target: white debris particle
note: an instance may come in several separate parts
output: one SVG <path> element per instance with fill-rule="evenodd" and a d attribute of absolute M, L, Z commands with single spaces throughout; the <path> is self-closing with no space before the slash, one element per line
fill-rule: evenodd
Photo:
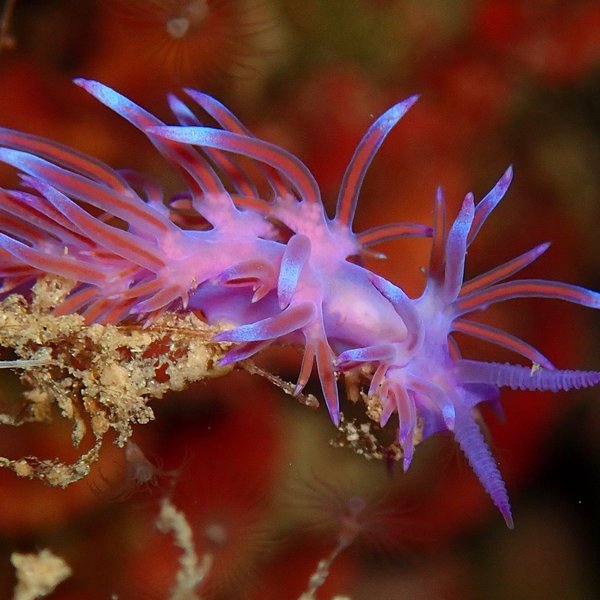
<path fill-rule="evenodd" d="M 63 581 L 71 575 L 71 569 L 64 559 L 55 555 L 49 549 L 43 549 L 37 554 L 22 554 L 14 552 L 11 556 L 11 562 L 16 570 L 17 583 L 14 592 L 13 600 L 31 600 L 44 597 L 51 593 Z"/>

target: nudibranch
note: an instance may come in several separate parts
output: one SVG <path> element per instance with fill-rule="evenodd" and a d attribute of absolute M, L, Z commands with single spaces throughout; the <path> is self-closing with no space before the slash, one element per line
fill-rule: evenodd
<path fill-rule="evenodd" d="M 194 90 L 184 90 L 197 111 L 172 94 L 167 100 L 177 123 L 168 125 L 102 83 L 79 79 L 76 83 L 145 133 L 158 152 L 182 174 L 187 189 L 167 200 L 152 179 L 126 169 L 119 171 L 65 146 L 25 133 L 0 129 L 0 160 L 19 171 L 22 189 L 0 189 L 0 293 L 26 289 L 40 276 L 50 274 L 76 281 L 72 292 L 56 310 L 56 316 L 79 312 L 91 323 L 118 323 L 135 317 L 149 323 L 165 311 L 199 310 L 210 324 L 227 323 L 230 328 L 218 334 L 213 341 L 233 344 L 222 364 L 230 364 L 248 358 L 271 344 L 296 344 L 305 349 L 295 392 L 303 390 L 315 364 L 331 420 L 340 424 L 337 374 L 365 365 L 372 373 L 368 394 L 378 400 L 382 427 L 396 414 L 404 470 L 410 466 L 417 432 L 424 438 L 443 430 L 452 432 L 470 464 L 509 526 L 513 524 L 507 490 L 476 419 L 477 406 L 483 402 L 497 403 L 500 388 L 558 391 L 600 384 L 600 372 L 559 370 L 535 348 L 506 332 L 467 318 L 495 303 L 522 297 L 552 298 L 600 309 L 600 293 L 570 284 L 536 279 L 511 279 L 549 248 L 544 243 L 489 271 L 463 283 L 466 251 L 509 187 L 513 175 L 510 167 L 485 197 L 478 202 L 468 193 L 454 220 L 447 226 L 443 192 L 436 194 L 433 226 L 410 223 L 393 223 L 359 233 L 353 232 L 353 219 L 362 182 L 373 157 L 393 127 L 418 99 L 413 96 L 391 107 L 372 123 L 353 155 L 341 183 L 335 216 L 326 215 L 317 182 L 303 163 L 287 151 L 254 136 L 227 108 L 209 96 Z M 426 284 L 420 297 L 410 298 L 399 285 L 362 266 L 361 253 L 377 243 L 400 237 L 431 237 L 432 243 Z M 456 331 L 508 349 L 525 358 L 527 365 L 514 365 L 463 359 L 453 336 Z"/>

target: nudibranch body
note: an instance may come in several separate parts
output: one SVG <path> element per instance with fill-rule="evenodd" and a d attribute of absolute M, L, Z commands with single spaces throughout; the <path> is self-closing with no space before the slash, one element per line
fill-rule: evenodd
<path fill-rule="evenodd" d="M 78 80 L 77 84 L 143 131 L 159 152 L 182 173 L 188 188 L 167 201 L 154 181 L 132 171 L 116 171 L 94 159 L 39 137 L 0 129 L 0 160 L 20 171 L 23 190 L 0 190 L 0 293 L 21 290 L 46 273 L 78 282 L 55 314 L 82 313 L 89 322 L 116 323 L 136 317 L 148 323 L 166 310 L 200 310 L 210 323 L 227 323 L 230 328 L 217 335 L 213 341 L 233 343 L 223 362 L 227 365 L 251 356 L 272 344 L 296 343 L 304 348 L 296 392 L 306 385 L 315 363 L 330 416 L 336 425 L 340 419 L 337 374 L 363 365 L 362 374 L 371 373 L 368 394 L 379 402 L 381 426 L 396 413 L 404 470 L 410 466 L 416 437 L 450 430 L 509 526 L 513 526 L 507 491 L 497 465 L 476 422 L 477 404 L 497 401 L 499 387 L 557 391 L 600 384 L 600 372 L 558 370 L 538 350 L 504 331 L 464 318 L 497 302 L 522 297 L 555 298 L 600 309 L 600 294 L 571 284 L 535 279 L 510 279 L 548 249 L 546 243 L 464 283 L 465 253 L 491 212 L 507 192 L 513 175 L 510 167 L 482 201 L 467 195 L 454 221 L 447 228 L 443 193 L 437 192 L 433 227 L 412 223 L 393 223 L 360 233 L 353 232 L 352 224 L 361 185 L 368 166 L 390 130 L 416 101 L 414 96 L 390 108 L 372 124 L 352 157 L 341 184 L 335 217 L 330 218 L 324 210 L 318 185 L 303 163 L 285 150 L 253 136 L 228 109 L 209 96 L 187 89 L 186 93 L 203 111 L 201 118 L 175 96 L 168 97 L 177 125 L 167 125 L 113 90 L 94 81 Z M 411 298 L 398 286 L 361 265 L 361 253 L 374 244 L 400 237 L 432 237 L 426 287 L 420 297 Z M 521 354 L 529 364 L 513 365 L 463 359 L 452 335 L 457 331 Z M 252 177 L 238 156 L 254 161 Z"/>

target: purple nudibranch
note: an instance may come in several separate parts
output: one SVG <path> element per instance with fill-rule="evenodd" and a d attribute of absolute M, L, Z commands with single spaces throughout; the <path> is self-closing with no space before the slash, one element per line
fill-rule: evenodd
<path fill-rule="evenodd" d="M 201 115 L 175 96 L 168 97 L 177 124 L 167 125 L 120 94 L 97 82 L 79 79 L 76 83 L 145 133 L 157 150 L 183 175 L 187 188 L 169 200 L 151 179 L 128 170 L 119 171 L 74 150 L 32 135 L 0 128 L 0 160 L 20 172 L 22 190 L 0 189 L 0 294 L 28 286 L 45 273 L 76 280 L 77 284 L 55 314 L 82 313 L 88 322 L 114 323 L 133 318 L 149 322 L 164 311 L 199 309 L 210 323 L 228 323 L 232 328 L 217 335 L 215 341 L 234 343 L 223 364 L 248 358 L 271 344 L 297 344 L 305 348 L 296 391 L 302 391 L 315 364 L 333 424 L 340 422 L 337 373 L 368 363 L 373 370 L 369 393 L 380 398 L 382 426 L 396 413 L 405 471 L 411 464 L 417 427 L 427 436 L 449 429 L 510 528 L 513 524 L 508 495 L 497 465 L 475 420 L 478 404 L 497 401 L 498 387 L 554 391 L 598 385 L 600 372 L 559 370 L 535 348 L 506 332 L 465 318 L 497 302 L 524 297 L 555 298 L 600 309 L 600 294 L 572 284 L 533 279 L 509 279 L 548 250 L 545 243 L 488 272 L 463 283 L 466 250 L 512 183 L 511 167 L 479 203 L 468 193 L 450 228 L 445 227 L 445 202 L 441 188 L 436 195 L 433 227 L 414 223 L 396 223 L 355 234 L 352 223 L 362 182 L 373 157 L 393 127 L 417 100 L 416 95 L 390 108 L 372 124 L 355 151 L 341 183 L 334 218 L 326 215 L 315 178 L 298 158 L 271 143 L 256 138 L 222 103 L 198 91 L 184 90 Z M 354 260 L 369 246 L 399 237 L 432 237 L 431 253 L 424 292 L 417 299 Z M 529 366 L 463 360 L 452 335 L 457 331 L 521 354 Z M 256 168 L 251 173 L 237 157 L 253 160 Z"/>

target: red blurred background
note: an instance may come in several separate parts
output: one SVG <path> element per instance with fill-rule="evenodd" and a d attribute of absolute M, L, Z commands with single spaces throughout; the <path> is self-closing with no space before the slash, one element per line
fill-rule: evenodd
<path fill-rule="evenodd" d="M 435 188 L 442 184 L 453 211 L 468 190 L 481 198 L 512 162 L 516 181 L 469 253 L 467 276 L 477 274 L 546 240 L 554 241 L 550 251 L 527 273 L 600 289 L 600 3 L 587 0 L 207 0 L 202 20 L 174 37 L 168 28 L 186 1 L 18 0 L 10 27 L 16 47 L 0 52 L 0 124 L 55 139 L 91 154 L 112 165 L 150 172 L 170 188 L 173 176 L 144 138 L 70 82 L 75 75 L 99 79 L 168 120 L 164 92 L 189 85 L 214 94 L 260 135 L 298 154 L 315 174 L 331 209 L 343 170 L 361 136 L 376 115 L 395 102 L 416 92 L 423 97 L 388 138 L 365 180 L 356 230 L 392 221 L 430 222 Z M 207 531 L 216 524 L 226 532 L 205 598 L 297 599 L 318 562 L 336 545 L 335 523 L 322 529 L 304 499 L 312 481 L 327 481 L 336 493 L 383 495 L 394 500 L 397 541 L 381 553 L 364 544 L 341 555 L 318 598 L 347 593 L 352 599 L 585 599 L 599 596 L 600 402 L 598 390 L 565 394 L 503 393 L 506 424 L 486 413 L 496 454 L 513 500 L 516 529 L 508 531 L 449 437 L 423 443 L 408 474 L 388 474 L 384 466 L 328 446 L 334 432 L 324 410 L 311 411 L 255 377 L 239 373 L 156 402 L 157 422 L 139 429 L 133 440 L 167 472 L 178 470 L 174 481 L 114 503 L 109 489 L 121 485 L 122 451 L 108 447 L 90 479 L 61 492 L 0 471 L 0 597 L 9 597 L 14 583 L 9 553 L 48 547 L 68 560 L 75 573 L 51 598 L 166 598 L 175 573 L 178 549 L 153 527 L 161 492 L 174 484 L 173 501 L 188 514 L 200 551 L 211 547 Z M 599 318 L 587 309 L 543 300 L 513 302 L 490 312 L 489 321 L 527 339 L 561 368 L 600 368 Z M 74 456 L 67 426 L 2 429 L 0 455 Z M 413 294 L 419 293 L 429 242 L 397 241 L 382 248 L 389 258 L 369 265 Z M 265 365 L 294 381 L 299 358 L 292 352 L 264 357 Z M 466 355 L 509 361 L 510 355 L 461 339 Z M 14 377 L 2 372 L 0 402 L 14 402 L 19 391 Z M 0 167 L 0 182 L 14 184 L 14 175 Z"/>

